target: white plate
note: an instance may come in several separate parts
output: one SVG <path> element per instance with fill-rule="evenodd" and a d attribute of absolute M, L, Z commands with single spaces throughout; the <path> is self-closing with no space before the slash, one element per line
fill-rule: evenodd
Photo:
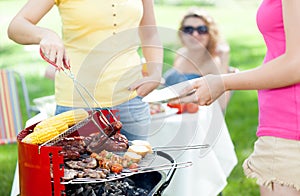
<path fill-rule="evenodd" d="M 179 83 L 162 89 L 157 90 L 154 90 L 142 99 L 143 102 L 156 102 L 167 101 L 167 100 L 179 97 L 181 93 L 184 89 L 190 85 L 196 80 L 199 78 L 195 78 L 197 79 L 194 79 Z"/>
<path fill-rule="evenodd" d="M 165 109 L 165 111 L 163 112 L 152 114 L 151 117 L 153 119 L 164 118 L 174 115 L 178 112 L 178 109 L 176 108 L 171 108 L 165 105 L 163 105 Z"/>

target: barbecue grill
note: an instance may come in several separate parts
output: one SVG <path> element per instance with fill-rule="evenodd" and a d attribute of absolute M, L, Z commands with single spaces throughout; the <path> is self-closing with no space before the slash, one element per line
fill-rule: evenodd
<path fill-rule="evenodd" d="M 63 180 L 64 175 L 64 158 L 61 152 L 63 147 L 54 145 L 66 136 L 88 136 L 98 130 L 100 136 L 104 136 L 105 139 L 100 142 L 96 141 L 97 145 L 103 147 L 106 142 L 116 142 L 116 140 L 107 141 L 117 132 L 112 125 L 113 122 L 118 120 L 115 115 L 115 111 L 107 110 L 96 110 L 90 106 L 83 94 L 87 94 L 90 99 L 99 107 L 96 108 L 102 108 L 95 98 L 92 96 L 81 82 L 76 79 L 70 69 L 63 70 L 67 76 L 73 80 L 75 88 L 86 104 L 91 111 L 89 117 L 71 127 L 67 130 L 48 141 L 40 145 L 28 144 L 20 141 L 31 132 L 37 124 L 35 124 L 22 130 L 18 136 L 19 179 L 20 183 L 20 194 L 23 196 L 53 196 L 67 195 L 69 185 L 101 183 L 123 179 L 129 179 L 135 183 L 137 187 L 147 190 L 147 196 L 160 195 L 169 184 L 177 168 L 187 167 L 191 166 L 191 162 L 176 163 L 174 159 L 164 151 L 185 150 L 192 149 L 207 148 L 209 145 L 181 146 L 174 146 L 170 148 L 160 147 L 155 149 L 155 158 L 160 157 L 168 160 L 172 164 L 167 164 L 156 167 L 139 167 L 138 171 L 125 174 L 122 172 L 114 177 L 106 179 L 76 179 L 67 182 Z M 55 66 L 57 65 L 48 59 L 40 49 L 40 54 L 46 61 Z M 103 130 L 108 127 L 113 132 L 107 133 Z M 164 174 L 164 169 L 169 171 Z"/>
<path fill-rule="evenodd" d="M 64 175 L 64 157 L 59 153 L 62 149 L 62 147 L 54 146 L 46 146 L 48 145 L 41 146 L 24 143 L 20 141 L 33 130 L 36 124 L 31 126 L 26 128 L 19 133 L 18 138 L 18 147 L 19 169 L 20 195 L 25 196 L 55 196 L 66 195 L 66 186 L 63 182 L 62 178 Z M 148 195 L 160 195 L 170 182 L 176 170 L 177 165 L 174 159 L 167 153 L 160 151 L 156 151 L 156 156 L 166 159 L 173 164 L 172 165 L 167 173 L 159 170 L 154 170 L 136 174 L 125 177 L 134 181 L 138 187 L 148 190 Z M 86 135 L 90 134 L 90 131 L 98 127 L 101 122 L 97 122 L 95 126 L 95 120 L 99 119 L 99 113 L 95 112 L 92 116 L 94 120 L 85 121 L 81 126 L 77 126 L 78 130 L 71 129 L 70 135 Z M 109 116 L 109 113 L 104 114 Z M 105 110 L 101 112 L 105 113 Z"/>

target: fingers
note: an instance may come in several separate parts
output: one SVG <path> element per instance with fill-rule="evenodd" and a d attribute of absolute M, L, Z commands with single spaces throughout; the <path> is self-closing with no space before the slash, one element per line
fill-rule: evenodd
<path fill-rule="evenodd" d="M 190 84 L 184 88 L 180 93 L 179 91 L 179 96 L 184 96 L 188 94 L 198 88 L 199 88 L 200 84 L 201 86 L 201 80 L 203 79 L 198 78 L 200 79 L 193 79 L 191 84 Z"/>
<path fill-rule="evenodd" d="M 42 51 L 46 58 L 56 66 L 58 70 L 63 70 L 64 68 L 64 62 L 68 62 L 66 52 L 65 54 L 65 49 L 63 44 L 59 38 L 55 38 L 50 36 L 50 38 L 46 38 L 40 41 L 40 47 Z M 69 66 L 67 65 L 65 68 L 66 68 Z"/>
<path fill-rule="evenodd" d="M 181 97 L 173 100 L 172 101 L 171 103 L 177 104 L 180 103 L 195 103 L 201 106 L 203 106 L 210 105 L 213 101 L 211 94 L 211 92 L 208 87 L 207 83 L 204 78 L 200 78 L 200 79 L 193 81 L 193 83 L 184 89 L 180 94 Z M 191 94 L 188 92 L 193 92 L 193 91 L 195 92 Z"/>
<path fill-rule="evenodd" d="M 153 83 L 145 83 L 141 85 L 136 88 L 137 93 L 138 95 L 143 97 L 147 95 L 157 87 L 157 85 Z"/>
<path fill-rule="evenodd" d="M 185 103 L 195 103 L 201 106 L 210 105 L 212 102 L 211 98 L 206 98 L 207 96 L 208 95 L 204 96 L 199 95 L 199 92 L 196 91 L 196 92 L 190 95 L 178 98 L 171 101 L 170 103 L 176 104 Z"/>
<path fill-rule="evenodd" d="M 64 54 L 54 49 L 45 49 L 45 47 L 41 48 L 43 55 L 43 59 L 44 57 L 46 61 L 54 66 L 59 70 L 62 70 L 63 68 L 63 56 Z"/>
<path fill-rule="evenodd" d="M 128 90 L 135 90 L 141 87 L 142 86 L 146 87 L 147 85 L 150 90 L 154 90 L 159 85 L 161 80 L 150 78 L 152 77 L 145 77 L 141 79 L 132 84 L 128 87 Z"/>
<path fill-rule="evenodd" d="M 40 46 L 40 47 L 43 53 L 49 57 L 51 49 L 51 48 L 41 45 Z"/>
<path fill-rule="evenodd" d="M 198 101 L 198 95 L 197 97 L 196 93 L 194 93 L 188 96 L 185 96 L 177 99 L 176 102 L 177 100 L 179 104 L 181 102 L 184 103 L 195 103 L 199 104 Z"/>
<path fill-rule="evenodd" d="M 66 54 L 66 52 L 64 52 L 63 61 L 65 62 L 63 63 L 66 69 L 70 69 L 70 60 Z"/>
<path fill-rule="evenodd" d="M 64 53 L 60 51 L 58 51 L 51 53 L 50 56 L 51 59 L 54 59 L 55 63 L 56 61 L 57 66 L 63 69 L 63 59 Z M 55 55 L 53 56 L 51 55 Z"/>
<path fill-rule="evenodd" d="M 158 87 L 160 83 L 161 82 L 155 79 L 147 78 L 143 78 L 143 79 L 136 81 L 134 84 L 130 85 L 129 90 L 136 90 L 138 95 L 143 97 L 147 95 L 152 91 Z"/>

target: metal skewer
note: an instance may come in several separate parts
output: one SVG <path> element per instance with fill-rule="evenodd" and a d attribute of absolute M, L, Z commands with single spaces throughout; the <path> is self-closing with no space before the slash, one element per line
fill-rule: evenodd
<path fill-rule="evenodd" d="M 199 144 L 195 145 L 191 145 L 177 146 L 162 146 L 154 147 L 151 149 L 155 152 L 156 151 L 175 151 L 184 150 L 199 149 L 208 148 L 211 146 L 208 144 Z"/>
<path fill-rule="evenodd" d="M 144 167 L 138 168 L 138 171 L 128 171 L 123 172 L 120 174 L 115 174 L 106 178 L 78 178 L 65 182 L 61 182 L 61 184 L 72 184 L 91 183 L 98 183 L 112 181 L 125 178 L 130 176 L 138 174 L 151 172 L 158 171 L 174 169 L 180 168 L 184 168 L 192 166 L 192 162 L 190 161 L 186 161 L 188 162 L 182 162 L 169 164 L 165 164 L 156 166 Z"/>

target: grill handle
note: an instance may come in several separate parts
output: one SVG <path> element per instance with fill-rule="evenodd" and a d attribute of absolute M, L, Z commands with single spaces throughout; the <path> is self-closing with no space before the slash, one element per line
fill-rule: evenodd
<path fill-rule="evenodd" d="M 162 195 L 162 193 L 169 184 L 171 181 L 175 173 L 177 165 L 175 160 L 168 154 L 162 151 L 157 151 L 156 154 L 168 160 L 172 163 L 174 163 L 174 166 L 168 171 L 167 176 L 165 181 L 156 192 L 155 195 L 157 196 Z"/>

